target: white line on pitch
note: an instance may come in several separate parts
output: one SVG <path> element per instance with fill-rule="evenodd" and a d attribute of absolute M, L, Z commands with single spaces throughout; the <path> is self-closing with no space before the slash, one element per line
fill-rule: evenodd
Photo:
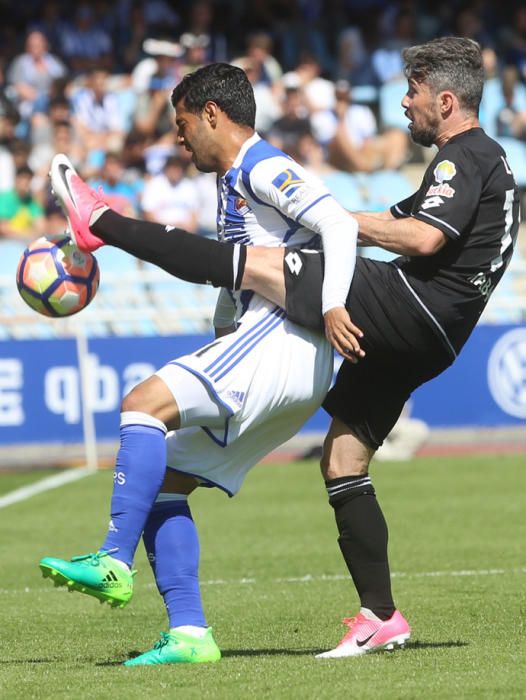
<path fill-rule="evenodd" d="M 391 577 L 401 578 L 466 577 L 474 577 L 519 574 L 526 574 L 526 566 L 510 569 L 494 569 L 439 571 L 421 572 L 393 572 Z M 290 577 L 270 579 L 270 583 L 308 583 L 315 582 L 349 580 L 349 576 L 343 575 L 316 575 L 309 574 L 299 577 Z M 0 595 L 10 594 L 51 592 L 67 592 L 66 587 L 57 589 L 52 586 L 37 586 L 35 587 L 25 587 L 21 589 L 0 589 Z M 245 577 L 240 579 L 214 579 L 202 581 L 200 585 L 253 585 L 259 583 L 256 578 Z M 147 583 L 143 585 L 139 584 L 139 588 L 155 588 L 155 583 Z M 260 579 L 260 583 L 269 583 L 265 579 Z"/>
<path fill-rule="evenodd" d="M 470 577 L 524 573 L 526 573 L 526 567 L 521 567 L 512 569 L 492 569 L 470 570 L 444 571 L 418 572 L 413 573 L 405 572 L 392 572 L 391 578 L 415 578 L 438 577 Z M 272 579 L 271 583 L 305 583 L 323 581 L 332 581 L 349 580 L 349 576 L 341 574 L 331 575 L 317 575 L 307 574 L 300 577 L 285 577 Z M 258 584 L 257 579 L 248 577 L 236 580 L 227 580 L 219 579 L 215 580 L 203 581 L 200 585 L 223 585 L 246 584 Z"/>
<path fill-rule="evenodd" d="M 78 480 L 95 473 L 92 468 L 84 467 L 81 468 L 69 469 L 58 474 L 45 478 L 26 486 L 14 490 L 0 497 L 0 509 L 4 508 L 15 503 L 26 500 L 37 494 L 47 491 Z"/>

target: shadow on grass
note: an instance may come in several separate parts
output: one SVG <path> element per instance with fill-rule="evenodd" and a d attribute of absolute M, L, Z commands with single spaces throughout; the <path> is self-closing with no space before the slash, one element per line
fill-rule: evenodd
<path fill-rule="evenodd" d="M 319 648 L 295 649 L 283 648 L 285 649 L 227 649 L 222 651 L 222 658 L 269 656 L 314 656 L 324 650 Z M 405 647 L 405 651 L 417 651 L 425 649 L 456 648 L 469 646 L 469 643 L 461 640 L 454 640 L 438 642 L 428 642 L 417 640 L 406 643 Z M 57 663 L 57 659 L 47 658 L 0 660 L 0 665 L 44 664 L 49 663 Z M 118 661 L 112 661 L 96 662 L 94 665 L 98 667 L 110 667 L 121 666 L 126 659 Z M 134 650 L 128 653 L 128 659 L 134 658 L 142 652 Z"/>
<path fill-rule="evenodd" d="M 240 650 L 234 649 L 230 649 L 222 650 L 222 658 L 232 657 L 271 656 L 314 656 L 326 650 L 318 648 L 308 648 L 306 649 L 244 649 Z M 416 651 L 423 649 L 428 649 L 451 648 L 468 646 L 468 642 L 457 640 L 458 641 L 428 642 L 417 640 L 406 643 L 405 650 Z"/>
<path fill-rule="evenodd" d="M 440 642 L 428 642 L 417 640 L 407 642 L 405 646 L 405 650 L 414 650 L 427 649 L 452 648 L 456 648 L 468 646 L 469 644 L 468 642 L 457 640 L 456 641 L 452 640 Z"/>
<path fill-rule="evenodd" d="M 18 659 L 4 660 L 0 660 L 0 665 L 7 665 L 38 664 L 57 664 L 57 658 L 37 658 L 35 659 Z"/>
<path fill-rule="evenodd" d="M 320 649 L 241 649 L 228 649 L 222 651 L 222 658 L 237 657 L 275 656 L 312 656 L 319 653 Z M 110 666 L 117 666 L 122 665 L 123 661 L 112 661 L 98 662 L 94 665 L 101 667 Z M 128 652 L 128 659 L 132 659 L 139 655 L 139 652 L 133 651 Z"/>

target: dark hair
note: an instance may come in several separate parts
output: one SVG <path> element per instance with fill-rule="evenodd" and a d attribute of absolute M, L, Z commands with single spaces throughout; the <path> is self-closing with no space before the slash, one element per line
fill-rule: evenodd
<path fill-rule="evenodd" d="M 477 115 L 482 95 L 484 80 L 484 71 L 481 48 L 477 42 L 464 37 L 444 37 L 431 40 L 424 44 L 407 48 L 402 51 L 402 56 L 405 64 L 404 73 L 408 80 L 412 79 L 419 83 L 425 83 L 436 94 L 444 90 L 450 90 L 459 98 L 460 107 Z"/>
<path fill-rule="evenodd" d="M 34 174 L 32 169 L 26 164 L 23 164 L 16 169 L 16 176 L 20 176 L 25 175 L 33 177 Z"/>
<path fill-rule="evenodd" d="M 183 100 L 186 109 L 195 114 L 200 114 L 208 101 L 214 102 L 228 117 L 234 123 L 254 128 L 256 108 L 254 95 L 252 87 L 245 73 L 242 69 L 226 63 L 214 63 L 200 68 L 194 72 L 187 74 L 172 92 L 171 101 L 174 107 Z"/>

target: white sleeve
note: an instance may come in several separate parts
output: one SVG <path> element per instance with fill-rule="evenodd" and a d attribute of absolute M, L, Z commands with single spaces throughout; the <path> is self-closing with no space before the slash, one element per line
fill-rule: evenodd
<path fill-rule="evenodd" d="M 331 308 L 345 306 L 355 266 L 358 225 L 356 221 L 334 198 L 322 182 L 294 161 L 284 156 L 279 156 L 261 161 L 250 172 L 250 184 L 256 196 L 264 202 L 272 205 L 289 218 L 320 235 L 325 256 L 325 269 L 322 293 L 322 308 L 323 314 Z"/>
<path fill-rule="evenodd" d="M 236 306 L 229 291 L 222 287 L 219 292 L 213 319 L 213 324 L 214 328 L 225 328 L 230 326 L 236 321 Z"/>

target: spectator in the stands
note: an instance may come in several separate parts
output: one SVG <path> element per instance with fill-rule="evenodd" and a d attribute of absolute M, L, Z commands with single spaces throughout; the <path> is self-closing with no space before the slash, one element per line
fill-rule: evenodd
<path fill-rule="evenodd" d="M 368 14 L 367 21 L 354 22 L 343 28 L 337 35 L 337 55 L 336 78 L 347 81 L 356 86 L 377 86 L 378 80 L 371 60 L 372 52 L 378 44 L 378 27 L 381 15 L 378 9 L 374 8 Z"/>
<path fill-rule="evenodd" d="M 73 164 L 82 171 L 87 153 L 82 141 L 77 138 L 74 128 L 69 119 L 50 121 L 50 128 L 49 139 L 39 141 L 33 145 L 28 157 L 28 163 L 34 173 L 34 188 L 38 191 L 45 190 L 48 184 L 48 175 L 53 156 L 57 153 L 66 153 Z"/>
<path fill-rule="evenodd" d="M 210 37 L 206 34 L 194 34 L 190 32 L 184 32 L 179 39 L 179 43 L 185 52 L 183 60 L 182 72 L 185 74 L 193 72 L 208 63 L 208 57 L 207 49 L 210 42 Z"/>
<path fill-rule="evenodd" d="M 300 137 L 311 132 L 309 111 L 303 98 L 303 93 L 298 76 L 293 73 L 288 73 L 283 78 L 283 97 L 281 103 L 282 116 L 273 123 L 267 135 L 268 140 L 281 149 L 290 154 L 291 149 L 295 148 Z"/>
<path fill-rule="evenodd" d="M 28 25 L 28 31 L 38 31 L 44 34 L 47 39 L 51 52 L 58 54 L 61 48 L 61 37 L 66 26 L 66 22 L 63 17 L 64 11 L 63 4 L 57 0 L 47 0 L 44 2 L 38 2 L 35 14 L 31 19 Z"/>
<path fill-rule="evenodd" d="M 72 72 L 76 75 L 82 75 L 96 67 L 104 67 L 109 71 L 113 69 L 115 62 L 115 54 L 113 48 L 112 38 L 101 25 L 96 23 L 94 14 L 91 4 L 87 2 L 81 2 L 74 11 L 73 22 L 69 22 L 62 31 L 60 52 Z"/>
<path fill-rule="evenodd" d="M 110 206 L 121 214 L 127 216 L 136 217 L 139 211 L 139 204 L 140 190 L 125 179 L 125 166 L 122 156 L 119 152 L 110 152 L 106 153 L 104 163 L 100 169 L 99 174 L 89 180 L 90 186 L 96 190 L 101 189 Z"/>
<path fill-rule="evenodd" d="M 104 67 L 93 67 L 86 77 L 85 86 L 76 91 L 72 98 L 72 121 L 89 154 L 88 165 L 96 170 L 103 162 L 105 153 L 110 150 L 120 150 L 124 141 L 125 131 L 125 125 L 121 108 L 116 94 L 109 91 L 108 86 L 109 73 Z"/>
<path fill-rule="evenodd" d="M 334 83 L 323 76 L 321 63 L 314 54 L 305 52 L 301 56 L 295 69 L 284 74 L 281 84 L 284 86 L 297 84 L 308 113 L 312 132 L 321 143 L 325 144 L 333 133 L 334 129 L 333 125 L 334 119 L 333 113 L 335 104 L 334 89 Z"/>
<path fill-rule="evenodd" d="M 199 201 L 194 181 L 186 176 L 187 160 L 179 154 L 168 157 L 161 173 L 151 178 L 146 184 L 142 196 L 142 205 L 143 215 L 146 220 L 179 227 L 191 232 L 197 232 L 199 211 Z"/>
<path fill-rule="evenodd" d="M 167 38 L 146 38 L 142 44 L 142 48 L 145 55 L 134 67 L 131 74 L 132 88 L 140 95 L 148 91 L 151 85 L 151 80 L 154 76 L 166 79 L 166 83 L 175 86 L 183 76 L 183 59 L 185 51 L 179 43 Z"/>
<path fill-rule="evenodd" d="M 308 170 L 323 180 L 327 175 L 335 173 L 335 170 L 327 161 L 325 152 L 322 146 L 314 137 L 310 131 L 299 135 L 294 145 L 289 149 L 284 149 L 286 153 L 296 160 Z"/>
<path fill-rule="evenodd" d="M 243 69 L 252 85 L 256 104 L 256 129 L 261 135 L 265 136 L 271 128 L 273 124 L 281 115 L 281 110 L 276 91 L 267 83 L 263 79 L 262 68 L 262 64 L 254 59 L 244 56 L 235 60 L 233 63 Z"/>
<path fill-rule="evenodd" d="M 414 12 L 407 10 L 401 10 L 395 15 L 392 29 L 387 37 L 372 51 L 371 58 L 372 65 L 378 82 L 380 85 L 386 82 L 397 79 L 403 79 L 403 64 L 401 52 L 405 48 L 416 43 L 416 30 L 415 26 L 416 18 Z"/>
<path fill-rule="evenodd" d="M 502 96 L 504 101 L 504 105 L 498 112 L 496 116 L 496 129 L 497 137 L 516 138 L 522 140 L 526 140 L 526 106 L 524 102 L 520 103 L 516 98 L 517 89 L 519 84 L 519 78 L 517 69 L 513 66 L 507 66 L 502 70 L 501 84 Z"/>
<path fill-rule="evenodd" d="M 0 192 L 0 238 L 10 238 L 24 241 L 29 241 L 43 234 L 45 230 L 45 222 L 43 206 L 35 197 L 32 191 L 33 171 L 26 165 L 22 165 L 17 169 L 14 189 L 7 191 Z"/>
<path fill-rule="evenodd" d="M 12 145 L 16 137 L 16 128 L 19 121 L 19 116 L 17 111 L 13 104 L 4 96 L 0 94 L 0 191 L 11 190 L 14 186 L 16 168 L 15 161 L 12 151 Z"/>
<path fill-rule="evenodd" d="M 505 61 L 506 64 L 515 66 L 522 82 L 526 84 L 526 6 L 522 3 L 515 8 L 512 25 L 507 31 Z"/>
<path fill-rule="evenodd" d="M 14 97 L 14 101 L 20 115 L 27 128 L 23 135 L 29 135 L 31 117 L 36 112 L 46 112 L 48 107 L 50 91 L 54 81 L 66 75 L 67 69 L 61 59 L 49 51 L 47 38 L 42 32 L 34 30 L 27 33 L 24 52 L 16 56 L 8 68 L 6 75 L 6 81 Z"/>
<path fill-rule="evenodd" d="M 408 134 L 400 128 L 391 128 L 382 133 L 378 132 L 375 116 L 371 109 L 365 105 L 354 104 L 352 100 L 352 88 L 343 81 L 337 83 L 335 115 L 335 128 L 334 135 L 328 144 L 328 154 L 330 163 L 335 167 L 348 172 L 372 172 L 382 169 L 398 169 L 405 161 L 408 155 L 409 141 Z"/>
<path fill-rule="evenodd" d="M 189 4 L 188 14 L 185 25 L 185 31 L 196 37 L 201 37 L 203 42 L 206 36 L 206 40 L 204 63 L 217 62 L 224 62 L 228 60 L 228 45 L 226 37 L 224 33 L 217 28 L 220 23 L 216 14 L 216 10 L 219 6 L 208 0 L 197 0 Z"/>
<path fill-rule="evenodd" d="M 133 121 L 133 129 L 141 134 L 152 144 L 165 137 L 171 135 L 174 130 L 174 117 L 173 108 L 170 101 L 170 95 L 177 80 L 171 72 L 165 72 L 161 69 L 150 77 L 147 90 L 139 94 Z M 163 62 L 164 57 L 160 60 L 160 66 Z M 182 64 L 178 62 L 179 68 L 182 68 Z"/>
<path fill-rule="evenodd" d="M 253 59 L 261 65 L 261 79 L 270 85 L 274 85 L 281 79 L 283 72 L 280 64 L 273 53 L 274 47 L 274 43 L 270 34 L 266 32 L 260 31 L 251 34 L 247 37 L 246 46 L 246 57 Z"/>

